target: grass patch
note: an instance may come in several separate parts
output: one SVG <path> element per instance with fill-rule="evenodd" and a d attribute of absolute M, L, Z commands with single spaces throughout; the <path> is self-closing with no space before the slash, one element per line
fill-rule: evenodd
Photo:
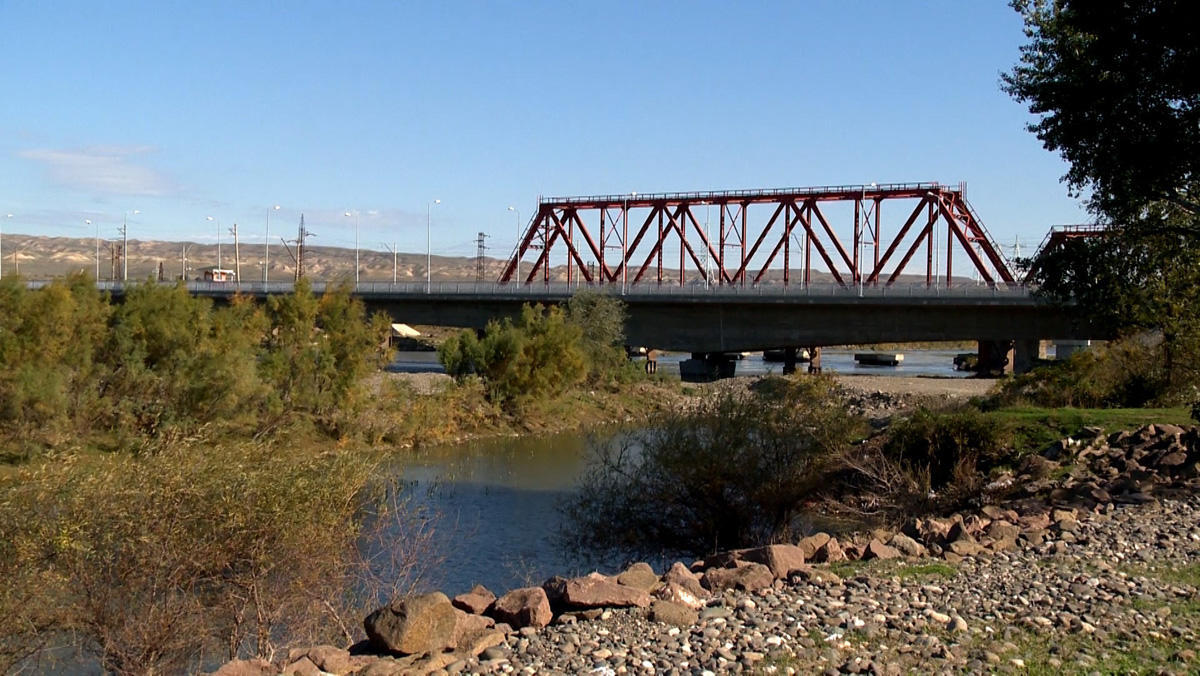
<path fill-rule="evenodd" d="M 928 564 L 912 565 L 903 566 L 895 573 L 902 579 L 923 579 L 939 577 L 948 579 L 956 576 L 958 571 L 955 567 L 944 563 L 933 562 Z"/>
<path fill-rule="evenodd" d="M 1182 425 L 1192 424 L 1190 411 L 1186 407 L 1164 408 L 1121 408 L 1109 409 L 1053 408 L 1018 406 L 998 409 L 984 414 L 990 419 L 1001 425 L 1010 426 L 1013 430 L 1015 447 L 1022 450 L 1036 451 L 1053 442 L 1076 433 L 1086 426 L 1098 426 L 1108 432 L 1139 427 L 1151 423 L 1162 423 Z"/>
<path fill-rule="evenodd" d="M 1163 665 L 1174 664 L 1185 666 L 1191 674 L 1197 666 L 1195 662 L 1185 665 L 1174 660 L 1178 652 L 1192 647 L 1185 638 L 1168 638 L 1133 640 L 1120 638 L 1101 643 L 1089 637 L 1077 635 L 1055 636 L 1049 641 L 1045 635 L 1025 632 L 1013 641 L 1018 650 L 1005 652 L 1004 659 L 1019 658 L 1025 662 L 1024 673 L 1039 676 L 1059 676 L 1065 674 L 1158 674 Z M 1078 661 L 1084 654 L 1091 658 L 1084 664 Z M 1053 658 L 1059 660 L 1061 664 L 1052 663 Z"/>

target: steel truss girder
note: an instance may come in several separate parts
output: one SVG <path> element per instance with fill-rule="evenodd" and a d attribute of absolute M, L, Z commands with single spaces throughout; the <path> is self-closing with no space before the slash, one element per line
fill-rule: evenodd
<path fill-rule="evenodd" d="M 955 187 L 934 183 L 918 183 L 788 189 L 542 199 L 499 282 L 551 282 L 553 252 L 561 249 L 568 283 L 613 284 L 666 283 L 669 269 L 679 286 L 698 279 L 725 286 L 768 283 L 782 253 L 782 284 L 793 285 L 794 255 L 800 260 L 800 285 L 809 286 L 814 272 L 829 274 L 839 285 L 894 285 L 921 248 L 925 247 L 924 284 L 953 284 L 955 251 L 962 253 L 981 281 L 989 286 L 1018 284 L 1009 264 L 965 199 L 965 183 Z M 907 214 L 890 239 L 883 238 L 885 203 L 903 203 L 895 213 Z M 821 205 L 849 203 L 854 220 L 837 228 Z M 716 239 L 712 239 L 707 218 L 702 226 L 694 209 L 717 207 Z M 935 266 L 939 229 L 946 229 L 944 278 Z M 523 280 L 514 280 L 517 263 L 533 251 L 538 255 Z M 765 222 L 748 218 L 751 205 L 772 207 Z M 668 246 L 678 246 L 678 261 L 669 263 L 663 259 Z M 868 245 L 874 255 L 868 260 L 862 253 Z M 610 250 L 620 254 L 614 264 Z"/>

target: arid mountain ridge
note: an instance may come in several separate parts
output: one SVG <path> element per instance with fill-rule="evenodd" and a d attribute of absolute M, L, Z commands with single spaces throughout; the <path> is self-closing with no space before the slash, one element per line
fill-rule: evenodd
<path fill-rule="evenodd" d="M 50 279 L 80 272 L 95 274 L 97 267 L 96 240 L 88 238 L 49 237 L 4 233 L 3 238 L 3 276 L 18 275 L 30 280 Z M 218 248 L 216 244 L 149 240 L 128 240 L 128 278 L 134 280 L 160 277 L 172 280 L 184 276 L 185 256 L 188 280 L 202 278 L 204 269 L 218 266 Z M 475 282 L 492 283 L 498 279 L 507 261 L 485 256 L 481 275 L 477 258 L 432 255 L 431 276 L 434 281 Z M 354 278 L 355 251 L 348 247 L 310 246 L 305 249 L 305 273 L 310 279 L 330 281 Z M 361 282 L 391 282 L 393 278 L 393 256 L 391 252 L 362 249 L 359 253 L 359 278 Z M 426 278 L 426 257 L 424 253 L 399 252 L 395 259 L 396 282 L 423 282 Z M 264 247 L 258 243 L 240 245 L 240 273 L 244 281 L 262 281 Z M 293 256 L 279 244 L 271 245 L 268 274 L 271 281 L 291 281 L 296 274 Z M 99 251 L 99 280 L 121 279 L 120 243 L 101 240 Z M 220 247 L 220 268 L 236 269 L 233 243 L 223 242 Z M 566 282 L 567 266 L 559 265 L 552 268 L 551 281 Z M 678 283 L 679 269 L 663 267 L 664 283 Z M 767 283 L 782 283 L 783 269 L 772 269 L 767 276 Z M 898 281 L 903 284 L 924 283 L 922 275 L 902 275 Z M 813 272 L 813 283 L 828 283 L 834 280 L 827 272 Z M 688 283 L 703 284 L 703 275 L 690 268 L 687 273 Z M 791 275 L 793 285 L 802 279 L 802 271 L 793 268 Z M 642 279 L 649 282 L 657 272 L 653 265 Z M 972 284 L 969 278 L 955 277 L 956 283 Z M 527 273 L 532 261 L 523 262 L 523 272 Z M 634 276 L 635 267 L 631 267 L 630 278 Z"/>

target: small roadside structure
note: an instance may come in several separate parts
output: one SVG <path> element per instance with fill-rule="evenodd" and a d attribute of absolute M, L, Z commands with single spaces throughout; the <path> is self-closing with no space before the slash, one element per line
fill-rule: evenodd
<path fill-rule="evenodd" d="M 201 269 L 203 281 L 212 282 L 232 282 L 236 281 L 236 276 L 234 270 L 216 267 L 215 266 Z"/>

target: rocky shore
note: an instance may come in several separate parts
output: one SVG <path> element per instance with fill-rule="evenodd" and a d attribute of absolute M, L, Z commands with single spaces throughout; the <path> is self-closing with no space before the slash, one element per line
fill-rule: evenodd
<path fill-rule="evenodd" d="M 794 543 L 727 552 L 658 574 L 640 563 L 617 575 L 548 580 L 543 586 L 514 590 L 497 598 L 481 587 L 451 600 L 438 593 L 401 599 L 372 613 L 364 622 L 368 639 L 346 651 L 327 646 L 296 649 L 277 664 L 244 660 L 223 666 L 221 676 L 257 674 L 593 673 L 597 674 L 814 673 L 1126 673 L 1197 673 L 1200 615 L 1200 429 L 1153 425 L 1110 435 L 1089 429 L 1079 439 L 1064 439 L 992 483 L 991 490 L 1007 492 L 1004 502 L 944 517 L 913 519 L 896 532 L 876 531 L 841 540 L 817 533 Z"/>

